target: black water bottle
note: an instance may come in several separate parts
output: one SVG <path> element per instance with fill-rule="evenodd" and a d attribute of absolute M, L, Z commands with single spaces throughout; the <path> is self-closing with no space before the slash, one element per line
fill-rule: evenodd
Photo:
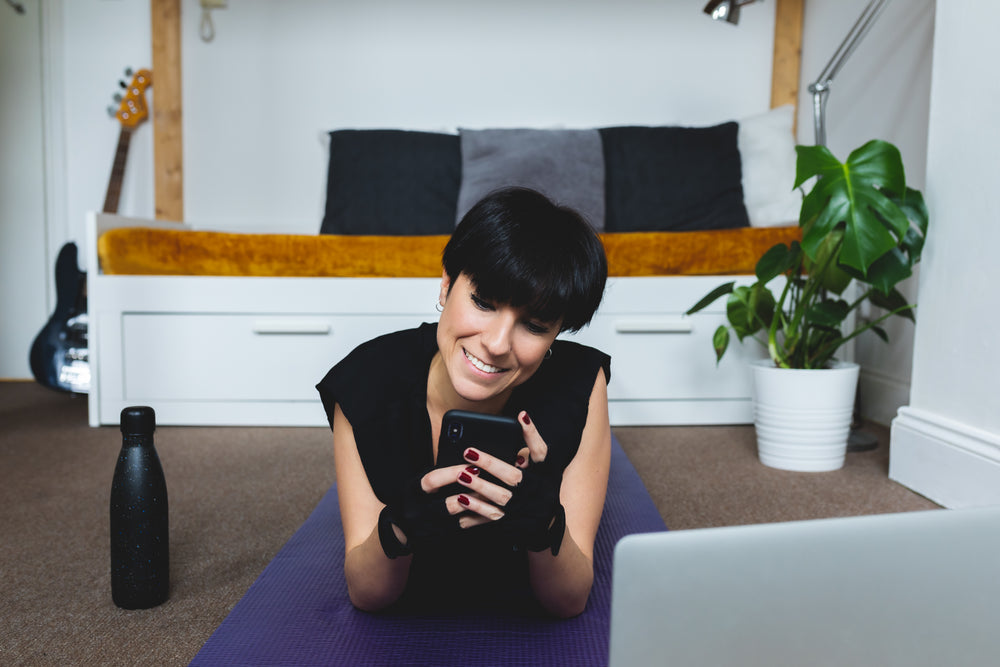
<path fill-rule="evenodd" d="M 111 583 L 113 601 L 117 606 L 127 609 L 144 609 L 159 605 L 167 599 L 169 584 L 168 506 L 165 478 L 154 444 L 155 414 L 151 407 L 126 407 L 122 412 L 120 424 L 123 440 L 113 479 L 110 502 Z"/>

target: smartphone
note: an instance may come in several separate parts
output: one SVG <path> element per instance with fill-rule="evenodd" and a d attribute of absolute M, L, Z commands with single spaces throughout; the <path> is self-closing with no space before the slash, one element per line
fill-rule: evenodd
<path fill-rule="evenodd" d="M 450 410 L 443 416 L 438 446 L 437 467 L 466 463 L 463 454 L 467 448 L 473 447 L 511 464 L 515 463 L 518 452 L 525 446 L 521 426 L 514 418 L 457 410 Z"/>

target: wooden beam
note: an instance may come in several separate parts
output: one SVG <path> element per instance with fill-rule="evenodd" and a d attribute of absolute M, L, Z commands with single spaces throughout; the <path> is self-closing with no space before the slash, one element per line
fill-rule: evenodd
<path fill-rule="evenodd" d="M 802 40 L 803 12 L 803 0 L 776 0 L 774 46 L 771 97 L 771 108 L 791 104 L 795 106 L 796 112 L 793 117 L 797 120 Z"/>
<path fill-rule="evenodd" d="M 181 0 L 151 0 L 153 91 L 153 135 L 155 198 L 155 218 L 179 221 L 184 221 L 183 190 L 183 116 L 181 46 Z"/>

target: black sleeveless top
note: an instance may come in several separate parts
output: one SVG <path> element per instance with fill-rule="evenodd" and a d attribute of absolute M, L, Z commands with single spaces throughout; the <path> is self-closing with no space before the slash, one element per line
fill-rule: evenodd
<path fill-rule="evenodd" d="M 339 404 L 352 428 L 367 478 L 379 500 L 392 506 L 406 481 L 434 467 L 431 431 L 426 392 L 430 362 L 437 351 L 437 324 L 424 324 L 417 328 L 384 335 L 360 345 L 327 373 L 317 386 L 332 429 L 335 404 Z M 552 344 L 552 354 L 528 380 L 514 389 L 503 413 L 513 417 L 525 409 L 548 446 L 548 459 L 564 470 L 576 454 L 587 418 L 589 399 L 599 370 L 610 380 L 610 357 L 599 350 L 561 339 Z M 463 607 L 483 601 L 493 610 L 498 603 L 520 605 L 528 594 L 525 555 L 500 546 L 491 537 L 488 525 L 464 531 L 454 542 L 443 543 L 431 553 L 415 554 L 405 600 L 423 603 L 432 599 L 446 605 L 454 602 L 445 592 L 441 582 L 458 582 L 452 593 L 461 598 Z"/>

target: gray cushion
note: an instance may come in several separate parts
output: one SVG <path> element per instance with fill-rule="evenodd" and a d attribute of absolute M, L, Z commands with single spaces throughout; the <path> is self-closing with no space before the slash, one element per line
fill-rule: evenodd
<path fill-rule="evenodd" d="M 605 217 L 604 160 L 600 134 L 596 129 L 574 130 L 532 129 L 491 129 L 475 130 L 461 129 L 462 177 L 458 201 L 456 224 L 475 203 L 494 190 L 507 186 L 519 186 L 532 188 L 544 194 L 557 203 L 576 209 L 598 231 L 603 230 Z"/>

